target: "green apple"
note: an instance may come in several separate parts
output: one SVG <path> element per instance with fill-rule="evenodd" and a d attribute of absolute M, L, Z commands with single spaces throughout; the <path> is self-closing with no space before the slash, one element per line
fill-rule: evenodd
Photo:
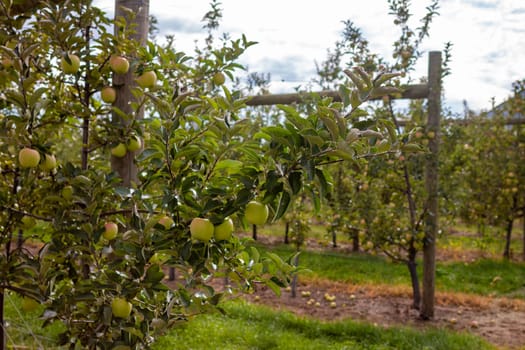
<path fill-rule="evenodd" d="M 36 220 L 32 217 L 28 216 L 24 216 L 21 220 L 21 226 L 22 228 L 27 230 L 30 229 L 35 226 L 36 222 Z"/>
<path fill-rule="evenodd" d="M 127 144 L 127 150 L 131 152 L 137 151 L 138 150 L 142 147 L 142 143 L 141 139 L 137 136 L 136 135 L 132 135 Z"/>
<path fill-rule="evenodd" d="M 212 79 L 213 79 L 213 83 L 218 86 L 223 85 L 225 82 L 225 76 L 222 72 L 219 72 L 215 73 Z"/>
<path fill-rule="evenodd" d="M 269 211 L 268 206 L 264 204 L 257 201 L 250 201 L 247 205 L 245 211 L 245 217 L 248 222 L 253 225 L 261 225 L 265 224 L 267 220 L 269 215 Z"/>
<path fill-rule="evenodd" d="M 40 161 L 40 155 L 38 151 L 33 149 L 27 147 L 20 150 L 18 157 L 20 166 L 24 168 L 28 168 L 37 167 Z"/>
<path fill-rule="evenodd" d="M 140 87 L 145 88 L 151 88 L 155 86 L 157 80 L 157 76 L 155 72 L 153 71 L 147 71 L 143 73 L 135 80 Z"/>
<path fill-rule="evenodd" d="M 69 185 L 62 187 L 62 189 L 61 194 L 63 198 L 67 200 L 71 200 L 73 196 L 73 187 Z"/>
<path fill-rule="evenodd" d="M 154 264 L 162 264 L 165 262 L 169 259 L 169 256 L 166 254 L 156 252 L 150 257 L 149 262 L 149 263 Z"/>
<path fill-rule="evenodd" d="M 170 228 L 174 223 L 173 219 L 171 217 L 167 216 L 164 216 L 159 219 L 158 223 L 163 226 L 166 230 Z"/>
<path fill-rule="evenodd" d="M 207 242 L 213 237 L 214 231 L 214 226 L 209 219 L 201 218 L 194 218 L 190 224 L 190 231 L 192 239 Z"/>
<path fill-rule="evenodd" d="M 106 103 L 111 104 L 115 102 L 116 98 L 116 91 L 113 87 L 107 86 L 108 87 L 104 87 L 101 91 L 101 99 Z"/>
<path fill-rule="evenodd" d="M 125 156 L 127 152 L 127 148 L 125 144 L 121 143 L 119 143 L 119 144 L 111 149 L 111 153 L 113 156 L 121 158 Z"/>
<path fill-rule="evenodd" d="M 80 60 L 78 56 L 74 54 L 65 54 L 61 59 L 61 66 L 64 73 L 69 74 L 74 74 L 78 72 L 80 65 Z"/>
<path fill-rule="evenodd" d="M 233 221 L 231 218 L 227 217 L 222 223 L 214 227 L 214 234 L 215 240 L 219 241 L 222 240 L 228 240 L 231 238 L 234 227 Z"/>
<path fill-rule="evenodd" d="M 116 55 L 114 55 L 109 59 L 109 63 L 111 70 L 117 74 L 125 74 L 128 72 L 130 65 L 128 60 L 124 57 Z"/>
<path fill-rule="evenodd" d="M 30 312 L 36 310 L 40 304 L 39 302 L 34 299 L 24 296 L 21 302 L 21 306 L 22 310 L 26 312 Z"/>
<path fill-rule="evenodd" d="M 123 298 L 117 297 L 112 300 L 111 306 L 113 315 L 116 317 L 124 318 L 128 318 L 130 316 L 132 309 L 132 304 L 125 299 Z"/>
<path fill-rule="evenodd" d="M 57 163 L 54 155 L 46 154 L 43 162 L 40 166 L 42 170 L 46 171 L 50 171 L 56 168 Z"/>
<path fill-rule="evenodd" d="M 118 226 L 116 223 L 112 222 L 106 222 L 104 226 L 105 229 L 103 233 L 103 237 L 108 240 L 112 240 L 116 238 L 118 233 Z"/>

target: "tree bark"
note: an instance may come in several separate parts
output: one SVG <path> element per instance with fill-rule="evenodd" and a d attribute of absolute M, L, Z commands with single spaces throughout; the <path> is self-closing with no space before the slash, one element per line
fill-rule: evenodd
<path fill-rule="evenodd" d="M 126 18 L 128 24 L 134 28 L 135 32 L 131 35 L 131 39 L 136 40 L 140 45 L 144 46 L 147 42 L 149 27 L 149 0 L 115 0 L 115 18 Z M 117 91 L 117 97 L 114 105 L 119 109 L 128 115 L 133 115 L 137 119 L 143 119 L 143 110 L 133 111 L 132 102 L 136 100 L 131 91 L 132 88 L 136 86 L 132 69 L 126 74 L 120 75 L 114 74 L 113 79 L 113 83 L 114 87 Z M 129 187 L 134 183 L 138 183 L 137 168 L 134 162 L 135 152 L 127 152 L 125 156 L 121 158 L 113 156 L 111 158 L 111 164 L 112 170 L 117 172 L 122 180 L 122 185 Z M 117 113 L 113 113 L 113 121 L 115 124 L 126 125 L 127 121 L 123 120 Z M 129 20 L 127 13 L 124 9 L 128 8 L 137 16 Z M 134 60 L 133 53 L 121 53 L 126 55 L 130 60 Z M 115 35 L 120 34 L 121 28 L 115 26 Z"/>
<path fill-rule="evenodd" d="M 298 277 L 297 273 L 293 275 L 291 285 L 291 297 L 294 298 L 296 297 L 297 293 L 297 281 Z M 298 266 L 299 262 L 299 254 L 297 254 L 292 262 L 293 266 L 296 267 Z"/>
<path fill-rule="evenodd" d="M 291 223 L 287 222 L 285 224 L 285 233 L 284 242 L 285 244 L 289 244 L 289 228 L 290 224 Z"/>
<path fill-rule="evenodd" d="M 434 132 L 434 137 L 430 138 L 428 146 L 430 153 L 427 159 L 425 178 L 427 197 L 426 207 L 427 211 L 424 219 L 425 229 L 425 235 L 423 245 L 423 284 L 422 303 L 420 313 L 420 317 L 425 320 L 430 319 L 434 317 L 435 292 L 435 267 L 436 241 L 438 229 L 438 164 L 439 142 L 440 119 L 441 107 L 441 71 L 442 61 L 441 52 L 435 51 L 429 53 L 429 73 L 428 78 L 429 84 L 428 107 L 428 118 L 426 128 L 426 132 Z"/>
<path fill-rule="evenodd" d="M 417 273 L 417 264 L 415 261 L 415 259 L 411 259 L 411 260 L 407 262 L 407 265 L 411 279 L 412 288 L 413 292 L 413 303 L 412 307 L 417 310 L 420 310 L 421 300 L 421 294 L 418 276 Z"/>
<path fill-rule="evenodd" d="M 511 257 L 511 253 L 510 249 L 512 234 L 513 227 L 514 221 L 511 217 L 507 220 L 506 235 L 506 240 L 503 255 L 504 259 L 509 260 Z"/>
<path fill-rule="evenodd" d="M 522 231 L 523 239 L 522 256 L 522 260 L 525 261 L 525 213 L 524 216 L 522 218 Z"/>
<path fill-rule="evenodd" d="M 252 225 L 252 238 L 255 240 L 257 240 L 257 227 L 256 225 Z"/>
<path fill-rule="evenodd" d="M 359 252 L 360 247 L 359 234 L 359 230 L 354 228 L 353 230 L 352 241 L 352 251 L 355 252 Z"/>

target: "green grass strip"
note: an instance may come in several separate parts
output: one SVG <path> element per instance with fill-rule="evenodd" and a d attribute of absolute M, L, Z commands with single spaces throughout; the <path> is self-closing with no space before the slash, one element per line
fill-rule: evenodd
<path fill-rule="evenodd" d="M 454 350 L 473 350 L 496 349 L 483 340 L 474 336 L 442 330 L 432 330 L 418 331 L 407 328 L 382 328 L 370 324 L 351 321 L 327 322 L 297 317 L 288 312 L 278 312 L 262 306 L 253 305 L 239 301 L 225 304 L 226 314 L 215 314 L 198 316 L 179 328 L 173 330 L 157 342 L 152 349 L 228 349 L 232 350 L 239 349 L 328 349 L 407 350 L 411 349 Z"/>

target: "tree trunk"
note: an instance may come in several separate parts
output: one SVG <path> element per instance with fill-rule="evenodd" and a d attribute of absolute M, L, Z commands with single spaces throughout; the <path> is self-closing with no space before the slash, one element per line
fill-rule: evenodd
<path fill-rule="evenodd" d="M 525 261 L 525 214 L 522 218 L 522 226 L 523 242 L 522 260 Z"/>
<path fill-rule="evenodd" d="M 143 46 L 146 44 L 149 30 L 149 0 L 115 0 L 115 18 L 127 18 L 128 24 L 134 28 L 135 32 L 131 35 L 131 39 L 135 40 Z M 114 105 L 129 116 L 133 114 L 132 102 L 136 100 L 131 91 L 132 87 L 136 86 L 132 69 L 126 74 L 122 75 L 114 74 L 113 79 L 113 83 L 114 87 L 117 91 L 117 97 Z M 111 164 L 112 170 L 117 172 L 122 180 L 122 185 L 129 187 L 138 181 L 137 172 L 137 168 L 134 162 L 134 152 L 129 152 L 122 158 L 111 156 Z M 117 113 L 113 113 L 113 122 L 116 124 L 126 125 L 127 121 L 123 120 Z M 124 8 L 130 9 L 132 13 L 136 15 L 132 22 L 129 18 Z M 142 119 L 144 110 L 136 111 L 135 118 Z M 121 53 L 133 61 L 133 52 Z M 120 34 L 121 28 L 115 26 L 115 35 Z"/>
<path fill-rule="evenodd" d="M 511 217 L 507 220 L 506 235 L 506 240 L 503 255 L 504 259 L 509 260 L 511 256 L 510 246 L 511 244 L 512 233 L 514 221 Z"/>
<path fill-rule="evenodd" d="M 337 248 L 337 233 L 335 229 L 333 229 L 332 232 L 332 244 L 333 248 Z"/>
<path fill-rule="evenodd" d="M 169 281 L 174 281 L 176 278 L 176 271 L 174 267 L 169 267 Z"/>
<path fill-rule="evenodd" d="M 253 240 L 257 240 L 257 227 L 256 225 L 252 225 L 252 236 Z"/>
<path fill-rule="evenodd" d="M 424 219 L 425 229 L 425 235 L 423 245 L 423 290 L 420 316 L 423 320 L 434 318 L 435 290 L 435 267 L 436 241 L 438 229 L 438 168 L 439 140 L 441 105 L 441 69 L 442 63 L 441 52 L 435 51 L 429 53 L 429 73 L 428 117 L 426 131 L 434 133 L 434 137 L 429 138 L 429 149 L 430 153 L 427 158 L 425 177 L 425 181 L 427 194 L 426 209 L 427 211 Z"/>
<path fill-rule="evenodd" d="M 285 244 L 289 244 L 289 229 L 290 223 L 288 222 L 286 222 L 285 227 L 285 233 L 284 242 Z"/>
<path fill-rule="evenodd" d="M 294 298 L 296 297 L 297 293 L 297 281 L 298 277 L 297 273 L 295 273 L 292 278 L 291 287 L 291 297 Z M 298 266 L 299 262 L 299 254 L 297 254 L 292 262 L 292 265 L 296 267 Z"/>
<path fill-rule="evenodd" d="M 413 293 L 413 303 L 412 307 L 417 310 L 420 310 L 421 300 L 421 295 L 419 281 L 417 273 L 417 263 L 414 261 L 416 260 L 412 260 L 407 262 L 407 266 L 410 274 Z"/>
<path fill-rule="evenodd" d="M 0 291 L 0 350 L 2 350 L 6 349 L 6 339 L 7 339 L 5 330 L 4 309 L 5 295 L 3 291 Z"/>
<path fill-rule="evenodd" d="M 352 238 L 352 251 L 355 252 L 359 252 L 360 245 L 359 236 L 359 230 L 357 229 L 352 229 L 353 233 Z"/>

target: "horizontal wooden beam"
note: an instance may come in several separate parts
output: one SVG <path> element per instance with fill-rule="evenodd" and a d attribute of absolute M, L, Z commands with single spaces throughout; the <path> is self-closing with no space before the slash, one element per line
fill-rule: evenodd
<path fill-rule="evenodd" d="M 472 120 L 470 119 L 454 119 L 448 118 L 450 119 L 445 119 L 443 120 L 443 124 L 453 124 L 464 125 L 480 123 L 486 123 L 495 122 L 493 118 L 477 119 Z M 499 123 L 507 125 L 521 125 L 525 124 L 525 117 L 520 118 L 518 117 L 513 117 L 511 118 L 507 118 L 502 120 L 498 120 Z"/>
<path fill-rule="evenodd" d="M 251 96 L 246 103 L 248 106 L 254 106 L 285 104 L 302 103 L 308 95 L 317 95 L 321 97 L 330 97 L 337 102 L 342 101 L 338 91 L 328 90 L 324 91 L 321 91 L 309 93 L 305 92 L 301 93 L 273 94 L 265 95 Z M 391 96 L 392 98 L 409 99 L 422 99 L 428 97 L 428 88 L 427 84 L 416 84 L 407 86 L 400 97 Z M 377 100 L 381 98 L 373 98 Z"/>

